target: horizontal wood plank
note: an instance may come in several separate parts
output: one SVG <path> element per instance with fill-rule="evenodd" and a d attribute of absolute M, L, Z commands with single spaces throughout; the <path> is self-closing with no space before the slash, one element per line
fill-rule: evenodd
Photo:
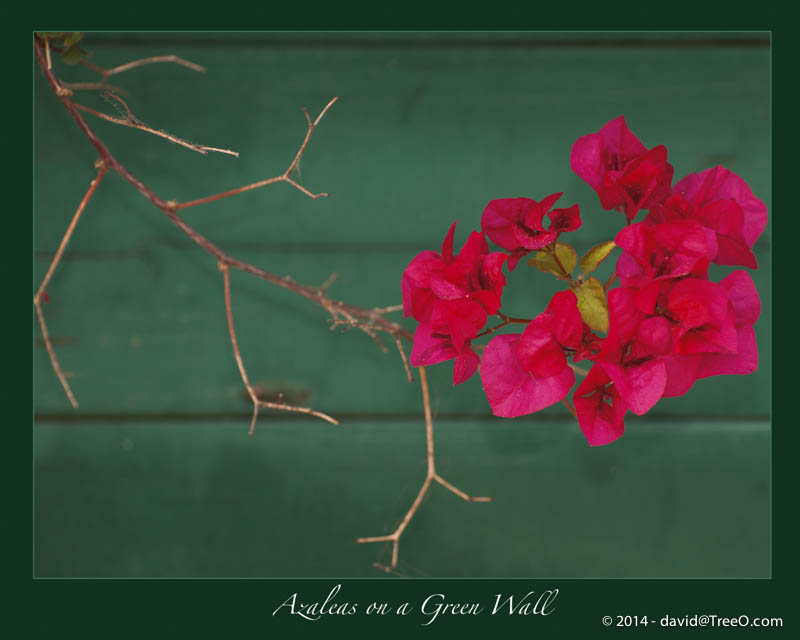
<path fill-rule="evenodd" d="M 337 428 L 321 423 L 270 421 L 248 439 L 244 423 L 88 425 L 39 424 L 34 431 L 35 575 L 42 577 L 381 577 L 371 563 L 388 558 L 386 548 L 354 544 L 354 537 L 389 532 L 408 508 L 425 475 L 424 423 L 416 420 L 350 423 Z M 408 576 L 586 578 L 765 578 L 770 576 L 770 436 L 767 422 L 632 421 L 625 436 L 612 446 L 590 449 L 574 423 L 542 419 L 535 423 L 439 420 L 436 427 L 437 467 L 447 479 L 467 492 L 494 497 L 492 504 L 467 504 L 436 486 L 401 540 L 401 573 Z"/>

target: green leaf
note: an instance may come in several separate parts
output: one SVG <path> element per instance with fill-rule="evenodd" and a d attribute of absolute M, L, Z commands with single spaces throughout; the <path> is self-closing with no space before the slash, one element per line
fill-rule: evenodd
<path fill-rule="evenodd" d="M 37 32 L 38 36 L 43 39 L 50 40 L 58 39 L 64 36 L 64 32 Z"/>
<path fill-rule="evenodd" d="M 74 44 L 80 41 L 84 36 L 84 32 L 70 32 L 67 36 L 64 41 L 64 46 L 69 47 Z"/>
<path fill-rule="evenodd" d="M 62 58 L 65 64 L 72 65 L 78 64 L 83 57 L 85 53 L 77 45 L 73 45 L 62 53 Z"/>
<path fill-rule="evenodd" d="M 575 294 L 577 298 L 577 305 L 583 321 L 593 330 L 604 333 L 608 331 L 609 321 L 609 316 L 607 302 L 602 283 L 596 277 L 590 277 L 581 284 L 573 286 L 572 290 Z"/>
<path fill-rule="evenodd" d="M 616 246 L 615 241 L 608 241 L 597 245 L 588 250 L 584 256 L 580 259 L 580 267 L 585 274 L 592 273 L 599 265 L 602 261 L 606 259 Z"/>
<path fill-rule="evenodd" d="M 559 243 L 555 243 L 555 250 L 559 261 L 566 271 L 566 273 L 560 268 L 553 255 L 549 250 L 541 250 L 536 252 L 535 256 L 528 259 L 527 264 L 530 266 L 536 266 L 540 271 L 552 273 L 557 276 L 566 276 L 572 273 L 576 265 L 578 260 L 576 251 L 569 244 Z"/>

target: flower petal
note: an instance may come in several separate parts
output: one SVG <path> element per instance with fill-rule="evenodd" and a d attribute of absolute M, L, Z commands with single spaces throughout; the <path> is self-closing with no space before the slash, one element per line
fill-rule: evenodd
<path fill-rule="evenodd" d="M 560 401 L 566 396 L 574 381 L 574 373 L 566 366 L 559 375 L 538 380 L 520 366 L 517 356 L 517 345 L 521 336 L 512 334 L 506 334 L 494 337 L 487 346 L 483 355 L 480 370 L 483 387 L 494 415 L 505 417 L 515 417 L 533 413 Z"/>

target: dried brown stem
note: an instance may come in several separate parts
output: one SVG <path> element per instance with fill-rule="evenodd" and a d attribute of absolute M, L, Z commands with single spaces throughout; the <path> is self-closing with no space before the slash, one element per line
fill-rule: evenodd
<path fill-rule="evenodd" d="M 121 87 L 107 84 L 103 82 L 65 82 L 61 82 L 62 87 L 72 91 L 76 91 L 85 90 L 89 91 L 93 90 L 100 91 L 112 91 L 120 95 L 127 95 L 128 91 Z"/>
<path fill-rule="evenodd" d="M 337 424 L 331 417 L 309 409 L 261 401 L 249 381 L 236 338 L 230 299 L 230 268 L 241 270 L 292 292 L 322 307 L 331 315 L 334 327 L 341 325 L 359 329 L 371 337 L 385 350 L 377 335 L 378 331 L 388 334 L 396 343 L 409 379 L 413 379 L 400 338 L 413 341 L 412 334 L 398 324 L 387 320 L 382 314 L 398 310 L 403 306 L 368 309 L 359 308 L 327 297 L 327 288 L 332 280 L 319 287 L 298 284 L 288 277 L 281 277 L 231 256 L 200 234 L 176 212 L 181 209 L 213 201 L 281 181 L 286 182 L 314 200 L 327 194 L 313 194 L 291 178 L 317 125 L 337 98 L 333 98 L 313 121 L 304 107 L 307 124 L 306 134 L 288 169 L 279 176 L 204 198 L 184 203 L 164 200 L 131 173 L 115 158 L 82 117 L 78 106 L 70 98 L 72 91 L 63 88 L 47 63 L 40 41 L 34 38 L 35 56 L 47 80 L 69 114 L 100 155 L 102 172 L 112 169 L 166 215 L 189 238 L 218 261 L 218 265 L 223 274 L 225 303 L 230 337 L 240 375 L 253 404 L 253 414 L 250 430 L 251 434 L 261 407 L 304 412 Z M 396 570 L 398 558 L 399 539 L 415 514 L 432 483 L 436 482 L 465 501 L 476 502 L 490 502 L 491 498 L 470 496 L 447 481 L 436 472 L 434 453 L 433 424 L 427 380 L 424 368 L 419 368 L 426 427 L 427 457 L 427 470 L 426 477 L 411 507 L 392 535 L 357 539 L 360 543 L 386 541 L 393 541 L 392 563 L 390 567 L 382 567 L 388 572 Z M 189 66 L 193 64 L 173 56 L 159 56 L 133 62 L 108 70 L 86 63 L 103 75 L 104 81 L 111 75 L 145 64 L 169 61 Z M 43 321 L 38 294 L 34 300 L 48 345 L 49 341 Z M 134 118 L 128 109 L 128 121 Z M 58 373 L 57 363 L 53 355 L 54 366 Z"/>
<path fill-rule="evenodd" d="M 411 341 L 413 335 L 400 325 L 388 320 L 374 310 L 360 308 L 329 298 L 321 288 L 296 283 L 290 277 L 282 277 L 235 258 L 224 251 L 200 234 L 175 211 L 182 206 L 176 202 L 163 199 L 148 187 L 115 158 L 86 122 L 70 97 L 63 92 L 55 75 L 47 66 L 40 42 L 34 39 L 34 51 L 38 62 L 46 78 L 62 104 L 106 164 L 166 215 L 189 238 L 218 261 L 231 267 L 248 273 L 301 296 L 325 309 L 330 313 L 335 323 L 348 325 L 352 328 L 358 328 L 372 337 L 379 331 Z M 314 128 L 334 101 L 332 100 L 309 126 L 300 149 L 289 168 L 294 168 L 307 145 Z M 244 190 L 279 181 L 277 178 L 247 186 Z M 203 201 L 221 199 L 226 194 L 219 194 Z M 237 189 L 227 193 L 231 195 L 242 192 Z M 201 204 L 199 200 L 191 204 Z"/>
<path fill-rule="evenodd" d="M 175 211 L 207 203 L 280 182 L 286 182 L 309 197 L 316 200 L 321 197 L 328 197 L 327 193 L 313 193 L 294 181 L 291 177 L 306 149 L 313 132 L 324 115 L 339 98 L 334 96 L 322 110 L 313 122 L 306 109 L 302 108 L 307 121 L 307 129 L 305 137 L 290 165 L 281 175 L 216 194 L 184 203 L 174 203 L 172 207 Z"/>
<path fill-rule="evenodd" d="M 205 73 L 207 68 L 174 55 L 163 55 L 161 56 L 154 56 L 129 62 L 110 69 L 106 69 L 92 63 L 87 60 L 81 60 L 81 63 L 85 66 L 100 74 L 105 81 L 111 76 L 136 68 L 150 64 L 159 63 L 174 63 L 188 68 L 200 73 Z"/>
<path fill-rule="evenodd" d="M 399 311 L 403 309 L 403 304 L 398 304 L 400 305 L 395 305 L 381 308 L 379 307 L 374 308 L 374 311 L 379 314 L 384 314 Z"/>
<path fill-rule="evenodd" d="M 412 383 L 414 380 L 404 348 L 399 336 L 393 335 L 392 337 L 394 340 L 403 363 L 407 376 L 408 382 Z"/>
<path fill-rule="evenodd" d="M 67 381 L 66 376 L 61 368 L 53 347 L 45 321 L 41 306 L 41 298 L 45 291 L 62 257 L 77 224 L 88 202 L 108 169 L 104 162 L 100 161 L 96 164 L 98 172 L 96 176 L 92 181 L 70 222 L 43 280 L 34 296 L 33 301 L 37 314 L 45 345 L 49 355 L 52 366 L 73 408 L 78 408 L 78 403 Z"/>
<path fill-rule="evenodd" d="M 253 435 L 260 407 L 284 411 L 301 413 L 317 417 L 335 425 L 340 423 L 327 414 L 308 408 L 259 400 L 256 392 L 249 380 L 241 355 L 235 330 L 231 304 L 229 266 L 221 261 L 218 266 L 223 275 L 225 307 L 230 339 L 239 372 L 253 405 L 253 413 L 248 434 Z"/>
<path fill-rule="evenodd" d="M 397 570 L 400 538 L 419 508 L 431 485 L 435 482 L 462 499 L 468 502 L 491 502 L 493 498 L 471 496 L 453 485 L 437 473 L 435 463 L 433 421 L 431 411 L 430 398 L 425 367 L 418 367 L 421 386 L 426 429 L 427 461 L 427 471 L 426 476 L 411 506 L 393 532 L 387 535 L 356 538 L 356 543 L 362 544 L 367 543 L 392 542 L 392 552 L 391 563 L 387 566 L 376 562 L 374 566 L 388 573 Z"/>
<path fill-rule="evenodd" d="M 126 111 L 127 118 L 119 118 L 105 114 L 87 106 L 78 103 L 72 102 L 72 104 L 75 108 L 115 124 L 136 129 L 161 137 L 186 148 L 204 155 L 211 151 L 238 157 L 238 152 L 226 149 L 215 148 L 210 146 L 194 144 L 165 131 L 154 129 L 146 125 L 133 116 L 127 104 L 118 96 L 107 91 L 105 95 L 110 96 L 122 105 Z"/>

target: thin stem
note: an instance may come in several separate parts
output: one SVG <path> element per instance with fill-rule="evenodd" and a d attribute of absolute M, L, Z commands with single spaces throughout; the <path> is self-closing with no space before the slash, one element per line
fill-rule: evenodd
<path fill-rule="evenodd" d="M 39 299 L 34 299 L 34 304 L 46 348 L 54 371 L 63 388 L 72 407 L 77 409 L 79 405 L 68 383 L 54 351 L 44 318 Z"/>
<path fill-rule="evenodd" d="M 230 338 L 239 372 L 254 407 L 248 435 L 253 435 L 255 426 L 259 412 L 259 406 L 283 411 L 298 412 L 314 416 L 338 426 L 338 421 L 328 415 L 309 408 L 259 400 L 257 395 L 249 380 L 241 355 L 235 330 L 231 302 L 229 266 L 221 261 L 218 266 L 223 275 L 225 308 Z"/>
<path fill-rule="evenodd" d="M 47 272 L 34 297 L 35 302 L 45 290 L 51 279 L 53 274 L 61 259 L 69 242 L 79 220 L 88 202 L 102 179 L 108 170 L 108 167 L 102 162 L 98 162 L 97 166 L 98 172 L 78 206 L 66 230 L 59 246 L 52 260 Z"/>
<path fill-rule="evenodd" d="M 375 563 L 376 567 L 388 573 L 393 571 L 397 568 L 399 553 L 399 544 L 400 538 L 419 508 L 432 483 L 436 482 L 457 496 L 468 502 L 491 502 L 493 498 L 471 496 L 456 487 L 444 479 L 435 470 L 434 433 L 429 391 L 425 367 L 419 367 L 419 374 L 422 394 L 426 431 L 426 447 L 427 473 L 422 485 L 410 507 L 395 530 L 390 534 L 379 536 L 355 538 L 356 543 L 362 544 L 367 543 L 392 542 L 392 555 L 391 564 L 387 566 Z"/>
<path fill-rule="evenodd" d="M 112 91 L 120 95 L 126 95 L 128 94 L 127 90 L 117 86 L 108 84 L 104 82 L 62 82 L 62 87 L 74 91 L 85 90 L 108 91 Z"/>
<path fill-rule="evenodd" d="M 475 337 L 478 338 L 489 335 L 502 328 L 506 326 L 511 323 L 504 321 L 502 323 L 493 327 L 487 329 L 477 334 Z"/>
<path fill-rule="evenodd" d="M 115 124 L 136 129 L 161 137 L 179 145 L 204 155 L 209 151 L 217 152 L 238 157 L 238 152 L 226 149 L 221 149 L 192 143 L 167 132 L 166 131 L 154 129 L 146 125 L 134 117 L 127 105 L 121 98 L 109 92 L 108 94 L 124 106 L 127 113 L 127 118 L 119 118 L 105 114 L 87 106 L 78 103 L 72 102 L 72 104 L 75 108 Z"/>
<path fill-rule="evenodd" d="M 610 289 L 614 282 L 617 277 L 617 275 L 616 270 L 608 279 L 604 285 L 603 289 L 605 294 L 606 293 L 607 293 L 609 289 Z"/>
<path fill-rule="evenodd" d="M 161 56 L 154 56 L 133 61 L 127 63 L 110 69 L 105 69 L 86 60 L 81 61 L 83 65 L 93 70 L 101 75 L 106 79 L 111 76 L 139 67 L 150 64 L 159 63 L 174 63 L 188 68 L 200 73 L 205 73 L 207 68 L 174 55 L 163 55 Z"/>
<path fill-rule="evenodd" d="M 571 402 L 566 397 L 562 399 L 562 402 L 575 419 L 578 419 L 577 414 L 575 409 Z"/>
<path fill-rule="evenodd" d="M 426 442 L 427 450 L 426 455 L 428 475 L 432 476 L 436 474 L 435 466 L 434 443 L 433 421 L 432 416 L 428 383 L 426 371 L 425 367 L 419 367 L 422 396 L 426 430 Z"/>
<path fill-rule="evenodd" d="M 104 162 L 100 161 L 96 164 L 98 172 L 81 201 L 68 226 L 66 231 L 46 273 L 33 299 L 45 345 L 49 355 L 52 367 L 58 378 L 73 408 L 77 408 L 78 404 L 56 356 L 47 328 L 41 306 L 40 300 L 46 289 L 64 253 L 79 220 L 88 202 L 108 169 Z"/>
<path fill-rule="evenodd" d="M 525 318 L 520 318 L 508 316 L 503 313 L 498 311 L 496 315 L 497 315 L 506 323 L 516 323 L 527 324 L 531 322 L 531 319 Z"/>
<path fill-rule="evenodd" d="M 383 314 L 400 311 L 403 309 L 403 304 L 398 304 L 400 305 L 395 305 L 381 308 L 377 307 L 372 310 L 379 314 Z"/>
<path fill-rule="evenodd" d="M 244 271 L 278 286 L 291 291 L 324 308 L 336 318 L 337 314 L 345 314 L 362 324 L 352 325 L 366 332 L 377 330 L 402 337 L 410 342 L 413 338 L 412 334 L 401 326 L 384 318 L 370 309 L 364 309 L 320 295 L 319 288 L 295 283 L 291 278 L 284 278 L 245 262 L 239 260 L 228 254 L 200 234 L 176 213 L 179 203 L 161 198 L 117 160 L 89 126 L 68 96 L 61 90 L 58 80 L 51 70 L 47 69 L 41 46 L 35 38 L 34 51 L 38 62 L 47 80 L 67 111 L 109 167 L 117 173 L 160 210 L 194 242 L 219 261 L 223 262 L 233 268 Z M 276 182 L 279 180 L 274 178 L 261 184 Z M 224 196 L 213 196 L 213 200 Z"/>
<path fill-rule="evenodd" d="M 414 379 L 410 367 L 409 362 L 402 343 L 399 336 L 393 335 L 392 337 L 395 343 L 402 360 L 407 377 L 409 383 L 413 383 Z"/>
<path fill-rule="evenodd" d="M 587 376 L 589 372 L 586 370 L 572 363 L 567 362 L 567 365 L 577 374 L 583 376 Z"/>
<path fill-rule="evenodd" d="M 513 323 L 524 324 L 528 324 L 532 320 L 524 318 L 517 318 L 508 316 L 498 311 L 496 315 L 497 315 L 503 320 L 501 324 L 495 326 L 487 329 L 479 333 L 475 336 L 477 338 L 489 335 L 506 326 Z"/>
<path fill-rule="evenodd" d="M 204 204 L 279 182 L 286 182 L 309 197 L 316 200 L 321 197 L 328 197 L 327 193 L 313 193 L 300 185 L 290 177 L 295 169 L 307 146 L 314 130 L 322 118 L 332 105 L 337 101 L 339 97 L 333 97 L 312 123 L 307 111 L 303 109 L 307 122 L 307 130 L 304 138 L 294 158 L 288 168 L 280 175 L 206 197 L 183 203 L 173 203 L 172 207 L 174 211 Z"/>

